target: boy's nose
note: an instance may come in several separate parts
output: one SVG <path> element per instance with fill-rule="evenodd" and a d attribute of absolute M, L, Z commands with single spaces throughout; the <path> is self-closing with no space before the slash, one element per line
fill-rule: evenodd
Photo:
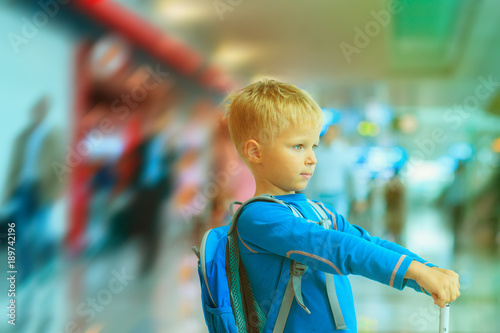
<path fill-rule="evenodd" d="M 308 156 L 306 160 L 306 164 L 309 165 L 314 165 L 318 162 L 317 161 L 314 151 L 311 151 L 311 152 Z"/>

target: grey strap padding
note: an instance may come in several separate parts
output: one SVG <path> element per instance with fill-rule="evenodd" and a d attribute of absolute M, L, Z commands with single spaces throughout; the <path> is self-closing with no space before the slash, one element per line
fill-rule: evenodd
<path fill-rule="evenodd" d="M 197 257 L 199 260 L 200 258 L 200 252 L 196 246 L 193 246 L 191 249 Z"/>
<path fill-rule="evenodd" d="M 200 260 L 203 277 L 205 281 L 205 284 L 209 293 L 210 298 L 212 301 L 214 305 L 214 307 L 218 307 L 214 300 L 211 294 L 211 293 L 207 279 L 206 262 L 205 255 L 206 243 L 209 233 L 214 229 L 209 229 L 204 235 L 202 239 L 200 253 Z"/>
<path fill-rule="evenodd" d="M 343 316 L 336 292 L 333 274 L 325 273 L 325 279 L 328 297 L 330 305 L 331 310 L 333 315 L 337 330 L 347 329 Z M 331 221 L 327 217 L 323 209 L 321 209 L 319 205 L 308 198 L 308 202 L 313 206 L 314 210 L 318 212 L 321 216 L 323 223 L 319 222 L 326 229 L 332 229 Z M 325 221 L 328 220 L 328 222 Z"/>
<path fill-rule="evenodd" d="M 273 333 L 280 333 L 284 332 L 289 313 L 293 302 L 294 297 L 299 305 L 309 314 L 311 314 L 310 310 L 305 306 L 303 300 L 301 290 L 301 286 L 302 276 L 308 267 L 305 265 L 297 262 L 291 259 L 290 271 L 290 275 L 277 317 L 273 330 Z"/>
<path fill-rule="evenodd" d="M 228 234 L 231 234 L 235 229 L 238 218 L 241 214 L 243 207 L 252 202 L 259 201 L 264 201 L 278 203 L 288 207 L 296 217 L 302 217 L 299 211 L 295 208 L 281 200 L 275 198 L 268 194 L 263 194 L 259 196 L 249 199 L 243 203 L 236 201 L 230 204 L 230 211 L 232 219 Z M 282 300 L 277 320 L 274 327 L 273 332 L 283 333 L 284 329 L 293 301 L 295 293 L 294 291 L 292 278 L 290 278 L 287 284 L 286 290 Z M 236 212 L 234 210 L 235 203 L 240 205 Z M 300 281 L 295 284 L 300 288 Z M 303 265 L 306 270 L 307 266 Z M 300 292 L 300 299 L 302 299 Z"/>
<path fill-rule="evenodd" d="M 241 206 L 242 204 L 243 206 L 243 203 L 238 201 L 235 201 L 231 203 L 230 206 L 230 211 L 231 217 L 233 217 L 235 213 L 234 210 L 234 205 L 237 204 Z"/>
<path fill-rule="evenodd" d="M 325 273 L 325 279 L 328 297 L 330 305 L 331 310 L 333 315 L 337 331 L 338 330 L 342 330 L 347 329 L 342 312 L 338 299 L 336 292 L 334 280 L 334 274 Z"/>
<path fill-rule="evenodd" d="M 292 207 L 294 206 L 285 203 L 285 205 L 289 207 L 293 212 L 295 216 L 301 218 L 303 217 L 301 213 L 296 209 L 298 208 Z"/>
<path fill-rule="evenodd" d="M 305 306 L 302 298 L 301 287 L 302 274 L 307 270 L 307 266 L 292 260 L 291 267 L 291 272 L 292 288 L 289 287 L 291 281 L 287 284 L 287 288 L 283 300 L 287 297 L 287 302 L 283 301 L 279 311 L 278 316 L 273 333 L 279 333 L 283 332 L 292 303 L 289 299 L 293 299 L 292 294 L 292 290 L 299 305 L 310 315 L 309 309 Z M 347 329 L 335 289 L 334 276 L 328 273 L 325 273 L 325 280 L 330 306 L 337 330 L 342 330 Z M 321 221 L 318 223 L 326 229 L 332 229 L 333 227 L 331 220 L 327 216 L 324 210 L 316 203 L 308 198 L 308 203 L 312 206 L 313 210 Z M 298 271 L 296 269 L 303 270 L 303 272 Z M 295 272 L 293 272 L 293 267 L 295 267 Z M 297 215 L 294 210 L 295 217 Z M 287 295 L 288 292 L 291 295 Z"/>
<path fill-rule="evenodd" d="M 282 333 L 284 330 L 294 297 L 302 308 L 310 315 L 310 311 L 304 304 L 301 291 L 301 282 L 303 273 L 307 270 L 307 266 L 291 259 L 290 272 L 290 277 L 288 281 L 275 324 L 273 329 L 273 333 Z M 299 211 L 294 207 L 288 204 L 284 203 L 287 207 L 288 206 L 296 217 L 302 217 Z"/>
<path fill-rule="evenodd" d="M 301 286 L 302 276 L 308 268 L 306 265 L 299 263 L 295 261 L 292 261 L 291 268 L 291 273 L 292 284 L 294 292 L 294 294 L 298 304 L 303 308 L 306 313 L 311 314 L 310 310 L 305 306 L 303 299 L 301 290 Z"/>
<path fill-rule="evenodd" d="M 243 203 L 236 201 L 232 202 L 230 205 L 231 220 L 231 224 L 228 233 L 228 235 L 232 233 L 236 227 L 236 224 L 237 220 L 243 209 L 243 207 L 250 203 L 257 201 L 263 201 L 272 202 L 285 205 L 285 206 L 289 206 L 286 203 L 281 200 L 275 198 L 271 195 L 267 194 L 262 194 L 262 195 L 255 197 L 249 199 Z M 238 204 L 241 206 L 236 210 L 238 211 L 234 212 L 234 204 Z"/>
<path fill-rule="evenodd" d="M 321 219 L 326 219 L 327 217 L 323 210 L 313 201 L 309 199 L 307 199 L 308 203 L 312 206 L 313 210 L 318 218 L 318 219 L 323 220 Z"/>
<path fill-rule="evenodd" d="M 284 295 L 282 301 L 278 315 L 273 329 L 273 333 L 280 333 L 284 332 L 285 326 L 287 321 L 288 315 L 292 305 L 294 297 L 294 294 L 291 277 L 288 281 Z"/>
<path fill-rule="evenodd" d="M 318 223 L 326 229 L 332 229 L 333 227 L 332 221 L 329 219 L 324 211 L 318 204 L 313 201 L 309 199 L 307 199 L 307 200 L 312 207 L 316 214 L 316 215 L 320 214 L 319 218 L 320 216 L 321 221 Z"/>
<path fill-rule="evenodd" d="M 326 214 L 322 208 L 315 202 L 309 199 L 307 199 L 308 203 L 313 207 L 315 212 L 316 212 L 318 216 L 318 212 L 319 214 L 318 218 L 319 217 L 322 219 L 328 219 L 328 218 Z"/>

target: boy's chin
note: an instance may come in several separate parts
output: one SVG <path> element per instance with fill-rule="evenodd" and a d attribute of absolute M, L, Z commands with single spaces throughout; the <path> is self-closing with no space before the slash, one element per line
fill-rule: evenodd
<path fill-rule="evenodd" d="M 294 189 L 294 191 L 304 191 L 306 189 L 307 185 L 303 185 L 305 186 L 299 186 Z"/>

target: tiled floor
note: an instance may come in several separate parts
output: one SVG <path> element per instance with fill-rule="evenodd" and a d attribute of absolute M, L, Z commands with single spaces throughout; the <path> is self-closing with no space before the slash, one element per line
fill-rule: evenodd
<path fill-rule="evenodd" d="M 18 326 L 8 325 L 5 315 L 0 323 L 0 332 L 47 333 L 80 332 L 99 333 L 196 333 L 207 332 L 201 310 L 198 277 L 196 271 L 197 262 L 190 249 L 193 242 L 189 226 L 183 223 L 171 221 L 170 225 L 165 229 L 161 259 L 153 274 L 142 278 L 138 272 L 139 250 L 135 243 L 122 250 L 94 260 L 79 260 L 75 261 L 59 258 L 46 271 L 46 275 L 40 274 L 19 289 L 17 296 Z M 498 253 L 493 253 L 471 247 L 457 255 L 452 252 L 453 239 L 440 213 L 434 208 L 425 206 L 413 207 L 408 219 L 405 235 L 407 247 L 440 266 L 454 268 L 461 275 L 462 295 L 451 307 L 451 332 L 474 333 L 500 333 L 500 257 Z M 351 279 L 355 297 L 359 332 L 437 332 L 439 308 L 434 306 L 430 297 L 417 293 L 410 289 L 401 292 L 354 275 Z M 5 309 L 7 284 L 4 278 L 0 282 L 1 307 Z M 121 283 L 116 284 L 116 275 L 126 276 Z M 26 319 L 25 325 L 20 326 L 22 319 Z"/>

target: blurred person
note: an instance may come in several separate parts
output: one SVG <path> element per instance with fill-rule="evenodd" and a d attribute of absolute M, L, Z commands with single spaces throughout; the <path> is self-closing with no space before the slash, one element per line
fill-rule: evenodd
<path fill-rule="evenodd" d="M 393 240 L 398 244 L 402 244 L 402 240 L 401 236 L 405 221 L 405 188 L 398 175 L 399 170 L 395 169 L 393 175 L 384 187 L 384 192 L 386 207 L 386 229 Z"/>
<path fill-rule="evenodd" d="M 131 210 L 136 208 L 134 204 L 136 197 L 135 185 L 139 177 L 139 172 L 140 157 L 137 149 L 133 149 L 125 152 L 119 157 L 117 161 L 110 166 L 111 172 L 114 176 L 112 177 L 109 191 L 106 190 L 106 184 L 99 184 L 100 190 L 106 191 L 106 205 L 103 207 L 107 211 L 102 213 L 109 219 L 109 227 L 104 248 L 100 250 L 108 251 L 122 246 L 131 240 L 133 227 L 135 222 L 131 215 Z M 92 194 L 94 200 L 98 199 L 94 196 L 100 192 L 96 192 Z"/>
<path fill-rule="evenodd" d="M 106 195 L 107 197 L 105 209 L 105 214 L 108 220 L 109 227 L 104 248 L 100 251 L 107 251 L 115 249 L 125 245 L 133 239 L 137 221 L 137 215 L 135 211 L 140 208 L 136 205 L 138 200 L 137 193 L 137 189 L 141 173 L 141 165 L 143 156 L 142 139 L 140 132 L 141 117 L 137 114 L 132 114 L 123 128 L 122 141 L 123 145 L 121 152 L 115 161 L 112 162 L 110 166 L 113 177 L 110 190 Z"/>
<path fill-rule="evenodd" d="M 104 165 L 94 178 L 91 211 L 90 217 L 94 220 L 89 226 L 89 237 L 96 235 L 104 238 L 100 241 L 88 238 L 90 243 L 95 249 L 88 249 L 88 253 L 95 254 L 114 249 L 134 240 L 138 241 L 141 253 L 141 264 L 140 271 L 143 276 L 147 275 L 154 267 L 158 256 L 162 233 L 161 214 L 162 205 L 171 194 L 174 172 L 173 164 L 176 157 L 176 152 L 172 143 L 174 132 L 168 127 L 167 118 L 162 113 L 152 113 L 150 118 L 142 119 L 142 130 L 140 134 L 134 133 L 131 139 L 127 140 L 125 151 L 116 161 Z"/>
<path fill-rule="evenodd" d="M 178 216 L 178 220 L 192 228 L 192 238 L 195 243 L 200 241 L 203 233 L 211 219 L 213 206 L 211 193 L 207 192 L 210 186 L 211 190 L 210 180 L 208 178 L 208 170 L 210 166 L 208 158 L 204 158 L 201 149 L 193 147 L 189 147 L 182 151 L 181 156 L 176 164 L 176 173 L 178 174 L 174 196 L 173 206 Z"/>
<path fill-rule="evenodd" d="M 175 212 L 179 220 L 190 226 L 193 242 L 198 242 L 206 229 L 210 224 L 213 217 L 214 201 L 222 189 L 213 177 L 214 159 L 214 151 L 213 146 L 216 139 L 217 113 L 213 109 L 213 105 L 204 99 L 195 104 L 187 122 L 178 138 L 181 155 L 176 166 L 177 179 L 173 203 Z"/>
<path fill-rule="evenodd" d="M 320 143 L 316 151 L 316 156 L 322 161 L 316 168 L 315 175 L 306 191 L 308 195 L 333 206 L 337 211 L 345 216 L 349 216 L 350 206 L 351 173 L 353 166 L 349 163 L 348 154 L 348 147 L 345 141 L 340 138 L 340 128 L 334 124 L 329 126 L 326 132 L 321 138 Z"/>
<path fill-rule="evenodd" d="M 353 165 L 351 173 L 352 185 L 352 203 L 350 207 L 350 218 L 357 221 L 357 225 L 361 226 L 369 232 L 381 233 L 383 232 L 374 219 L 374 203 L 376 186 L 369 168 L 364 157 L 362 155 Z"/>
<path fill-rule="evenodd" d="M 471 208 L 463 221 L 463 233 L 467 235 L 475 235 L 474 240 L 478 246 L 493 251 L 500 250 L 500 168 L 496 167 L 484 187 L 477 192 L 471 199 Z"/>
<path fill-rule="evenodd" d="M 89 171 L 90 180 L 87 184 L 88 196 L 88 212 L 87 216 L 88 220 L 84 234 L 83 243 L 85 247 L 84 252 L 86 256 L 94 256 L 99 254 L 106 245 L 107 232 L 109 232 L 109 225 L 110 215 L 113 210 L 112 197 L 113 188 L 117 182 L 117 176 L 114 171 L 114 165 L 122 154 L 124 149 L 124 144 L 120 137 L 112 134 L 104 135 L 98 125 L 103 118 L 108 117 L 107 108 L 104 103 L 97 103 L 94 107 L 89 110 L 79 123 L 80 127 L 86 129 L 87 135 L 79 140 L 87 143 L 92 148 L 85 160 L 85 167 Z M 97 144 L 93 144 L 90 139 L 91 134 L 94 130 L 101 135 Z"/>
<path fill-rule="evenodd" d="M 317 160 L 315 153 L 317 147 L 323 118 L 321 109 L 307 93 L 292 85 L 271 80 L 261 80 L 228 97 L 228 115 L 231 138 L 240 156 L 252 172 L 256 186 L 255 197 L 268 194 L 287 203 L 303 215 L 297 218 L 286 205 L 270 202 L 259 201 L 248 204 L 242 210 L 235 228 L 241 261 L 245 268 L 254 297 L 267 319 L 264 331 L 270 333 L 275 325 L 283 295 L 289 276 L 298 277 L 303 276 L 301 286 L 308 310 L 298 297 L 291 297 L 291 308 L 283 326 L 284 332 L 342 332 L 343 328 L 356 332 L 357 326 L 352 293 L 347 274 L 357 274 L 401 290 L 407 285 L 419 292 L 427 291 L 439 307 L 444 308 L 446 303 L 453 301 L 459 296 L 458 275 L 452 271 L 439 268 L 399 245 L 372 236 L 362 228 L 350 223 L 330 205 L 317 201 L 329 215 L 329 219 L 332 229 L 326 228 L 318 223 L 318 212 L 309 204 L 305 195 L 297 192 L 304 190 L 315 171 Z M 335 301 L 327 295 L 327 286 L 332 286 L 334 275 L 336 292 Z M 295 270 L 291 260 L 308 265 L 307 269 L 299 271 Z M 332 301 L 337 302 L 337 306 L 330 307 Z M 337 316 L 340 311 L 344 318 Z"/>
<path fill-rule="evenodd" d="M 459 161 L 454 173 L 454 179 L 450 186 L 445 190 L 444 197 L 444 201 L 449 210 L 451 219 L 453 235 L 454 235 L 454 250 L 456 251 L 460 250 L 462 240 L 461 239 L 461 233 L 464 219 L 466 202 L 467 200 L 467 184 L 464 161 Z"/>
<path fill-rule="evenodd" d="M 138 148 L 140 156 L 139 173 L 139 177 L 135 185 L 136 197 L 136 210 L 132 211 L 132 218 L 136 219 L 135 224 L 135 231 L 140 239 L 143 251 L 141 271 L 144 275 L 148 273 L 154 268 L 159 252 L 162 233 L 161 208 L 166 199 L 171 196 L 174 174 L 174 170 L 173 165 L 177 157 L 177 153 L 174 146 L 171 142 L 175 133 L 172 128 L 169 128 L 169 119 L 165 116 L 171 113 L 167 112 L 153 114 L 152 121 L 148 122 L 144 139 Z"/>
<path fill-rule="evenodd" d="M 30 122 L 15 140 L 6 181 L 6 186 L 4 196 L 4 204 L 7 208 L 8 214 L 16 224 L 16 241 L 18 272 L 21 283 L 27 279 L 33 270 L 42 267 L 55 255 L 56 245 L 49 229 L 50 215 L 55 202 L 62 194 L 63 184 L 52 166 L 52 162 L 59 162 L 63 160 L 62 137 L 57 129 L 53 128 L 47 118 L 50 107 L 50 100 L 48 96 L 43 96 L 36 103 L 30 113 Z"/>
<path fill-rule="evenodd" d="M 113 163 L 109 162 L 101 165 L 93 177 L 90 182 L 91 195 L 89 204 L 88 223 L 85 232 L 85 243 L 86 245 L 85 254 L 89 256 L 98 255 L 106 246 L 107 233 L 110 231 L 109 221 L 113 206 L 110 199 L 114 184 L 116 183 L 116 176 L 113 171 Z"/>

